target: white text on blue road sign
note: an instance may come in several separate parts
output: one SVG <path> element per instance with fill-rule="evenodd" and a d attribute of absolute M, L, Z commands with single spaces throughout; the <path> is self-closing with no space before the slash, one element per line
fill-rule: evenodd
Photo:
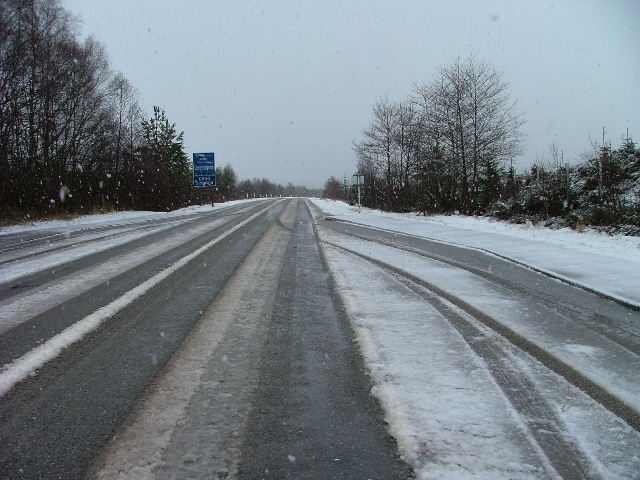
<path fill-rule="evenodd" d="M 216 184 L 215 169 L 215 157 L 213 152 L 206 153 L 193 153 L 193 178 L 195 187 L 202 187 L 215 186 Z"/>

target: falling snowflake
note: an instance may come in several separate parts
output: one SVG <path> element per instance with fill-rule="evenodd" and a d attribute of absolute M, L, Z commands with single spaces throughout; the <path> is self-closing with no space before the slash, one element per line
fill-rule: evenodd
<path fill-rule="evenodd" d="M 59 193 L 59 197 L 61 202 L 65 202 L 67 196 L 70 196 L 68 187 L 66 185 L 62 185 L 60 188 Z"/>

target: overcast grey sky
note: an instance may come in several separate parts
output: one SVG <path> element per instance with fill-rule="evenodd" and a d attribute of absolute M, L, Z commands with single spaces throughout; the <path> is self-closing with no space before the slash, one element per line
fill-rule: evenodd
<path fill-rule="evenodd" d="M 290 182 L 319 188 L 331 174 L 340 178 L 353 173 L 356 159 L 351 146 L 368 124 L 372 107 L 377 99 L 386 95 L 392 100 L 405 100 L 413 84 L 432 81 L 439 68 L 471 53 L 493 64 L 504 76 L 525 118 L 526 152 L 516 163 L 521 169 L 547 153 L 551 142 L 564 150 L 565 160 L 573 161 L 588 148 L 589 138 L 600 139 L 603 125 L 615 148 L 627 128 L 634 139 L 640 139 L 640 1 L 533 1 L 267 1 L 63 0 L 63 6 L 80 17 L 83 37 L 91 33 L 106 46 L 113 70 L 121 70 L 138 90 L 140 103 L 150 117 L 153 105 L 161 106 L 180 131 L 184 129 L 187 152 L 215 151 L 217 165 L 231 164 L 241 178 L 266 177 L 279 183 Z"/>

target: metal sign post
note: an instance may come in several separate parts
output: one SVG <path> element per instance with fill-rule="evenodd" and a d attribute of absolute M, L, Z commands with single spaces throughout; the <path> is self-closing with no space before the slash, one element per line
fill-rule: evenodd
<path fill-rule="evenodd" d="M 361 186 L 364 185 L 364 174 L 355 174 L 353 175 L 354 179 L 354 184 L 358 185 L 357 186 L 358 198 L 358 211 L 362 210 L 361 209 Z"/>

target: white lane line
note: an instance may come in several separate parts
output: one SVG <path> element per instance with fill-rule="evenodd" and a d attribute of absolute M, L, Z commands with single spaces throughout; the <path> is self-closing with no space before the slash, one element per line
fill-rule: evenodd
<path fill-rule="evenodd" d="M 91 255 L 153 234 L 170 228 L 178 223 L 187 223 L 194 220 L 180 219 L 178 216 L 177 220 L 151 228 L 142 230 L 138 229 L 125 231 L 117 235 L 93 239 L 74 245 L 65 246 L 64 248 L 44 251 L 35 256 L 24 258 L 19 261 L 11 261 L 0 265 L 0 283 L 7 283 L 16 281 L 23 277 Z M 248 206 L 237 211 L 239 214 L 256 206 Z M 232 207 L 228 207 L 217 211 L 223 213 Z M 224 216 L 213 217 L 219 220 L 225 218 Z"/>
<path fill-rule="evenodd" d="M 0 373 L 0 397 L 6 394 L 18 383 L 34 373 L 37 369 L 58 356 L 64 349 L 81 340 L 105 321 L 146 293 L 152 288 L 184 266 L 189 262 L 239 229 L 272 207 L 273 204 L 256 213 L 227 231 L 219 237 L 209 242 L 124 294 L 120 297 L 70 326 L 47 341 L 10 363 L 5 365 Z"/>
<path fill-rule="evenodd" d="M 209 472 L 228 471 L 224 478 L 237 478 L 233 473 L 238 458 L 240 439 L 234 432 L 242 431 L 250 409 L 249 397 L 257 382 L 258 370 L 255 365 L 269 318 L 264 313 L 273 310 L 280 272 L 291 233 L 279 227 L 276 221 L 259 241 L 226 284 L 156 380 L 130 420 L 110 441 L 86 478 L 93 480 L 156 480 L 155 473 L 159 467 L 168 477 L 184 478 L 201 470 L 202 466 L 167 463 L 166 453 L 168 448 L 180 450 L 178 457 L 188 452 L 195 453 Z M 201 431 L 189 423 L 188 407 L 198 390 L 207 392 L 207 398 L 216 409 L 207 419 L 216 429 L 204 424 Z M 286 224 L 292 224 L 295 219 L 295 202 L 290 202 L 282 214 Z M 219 348 L 232 350 L 228 357 L 217 354 Z M 232 378 L 225 381 L 224 371 L 228 369 L 233 372 Z M 172 440 L 174 433 L 186 435 L 186 438 Z M 233 346 L 238 341 L 247 347 Z"/>
<path fill-rule="evenodd" d="M 5 300 L 0 300 L 0 334 L 22 323 L 95 287 L 101 283 L 137 267 L 147 261 L 216 228 L 222 227 L 230 221 L 229 217 L 224 217 L 211 219 L 205 224 L 194 227 L 191 225 L 154 242 L 128 251 L 120 255 L 112 256 L 102 262 L 93 264 L 82 269 L 47 282 L 32 289 L 12 296 Z"/>

